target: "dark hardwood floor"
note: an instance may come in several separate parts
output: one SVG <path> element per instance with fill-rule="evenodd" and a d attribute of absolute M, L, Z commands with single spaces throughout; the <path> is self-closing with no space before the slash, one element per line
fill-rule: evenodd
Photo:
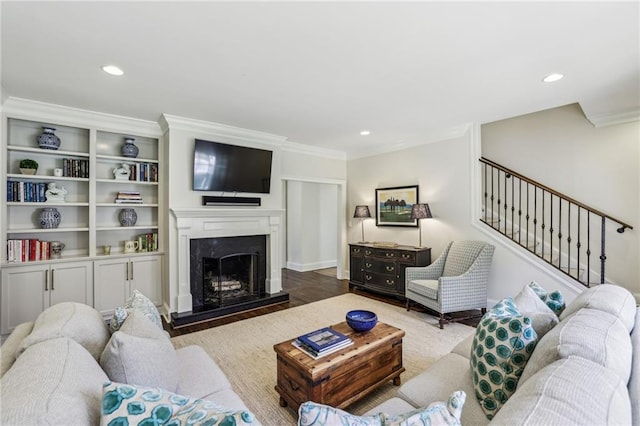
<path fill-rule="evenodd" d="M 171 336 L 177 336 L 246 319 L 306 304 L 344 294 L 350 292 L 398 306 L 405 306 L 404 302 L 394 297 L 390 297 L 366 291 L 349 288 L 348 280 L 339 280 L 332 276 L 317 271 L 299 272 L 287 269 L 282 269 L 282 283 L 283 291 L 289 292 L 289 302 L 262 307 L 249 311 L 239 313 L 177 328 L 173 328 L 165 322 L 164 326 Z M 469 325 L 476 326 L 477 320 L 461 321 Z M 412 304 L 412 310 L 427 312 L 422 308 Z"/>

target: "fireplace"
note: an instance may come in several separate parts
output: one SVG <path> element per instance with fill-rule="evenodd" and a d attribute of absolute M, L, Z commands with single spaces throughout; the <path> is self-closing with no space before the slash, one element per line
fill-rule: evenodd
<path fill-rule="evenodd" d="M 266 236 L 262 235 L 190 239 L 190 248 L 192 312 L 201 312 L 258 299 L 265 295 L 266 266 Z"/>
<path fill-rule="evenodd" d="M 282 210 L 264 209 L 223 209 L 206 207 L 190 209 L 172 209 L 177 236 L 176 245 L 169 247 L 170 270 L 177 271 L 176 278 L 169 286 L 169 298 L 171 305 L 166 307 L 171 316 L 171 326 L 178 327 L 274 304 L 287 303 L 289 299 L 288 293 L 282 291 L 281 280 L 281 222 Z M 231 273 L 226 270 L 230 267 L 238 267 L 240 273 Z M 220 281 L 220 286 L 211 288 L 212 282 Z M 205 282 L 211 287 L 207 290 Z"/>

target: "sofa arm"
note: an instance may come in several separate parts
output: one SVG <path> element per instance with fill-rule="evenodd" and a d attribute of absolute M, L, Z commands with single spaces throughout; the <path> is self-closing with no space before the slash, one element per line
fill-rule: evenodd
<path fill-rule="evenodd" d="M 17 326 L 7 338 L 0 349 L 0 377 L 2 377 L 12 366 L 16 359 L 16 352 L 20 344 L 25 337 L 30 334 L 33 328 L 34 322 L 25 322 Z"/>

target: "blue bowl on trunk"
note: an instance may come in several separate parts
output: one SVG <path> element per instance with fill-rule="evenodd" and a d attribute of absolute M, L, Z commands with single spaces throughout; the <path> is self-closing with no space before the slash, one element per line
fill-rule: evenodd
<path fill-rule="evenodd" d="M 354 331 L 358 332 L 362 332 L 371 330 L 377 323 L 377 317 L 375 313 L 370 311 L 362 310 L 351 310 L 346 315 L 346 322 Z"/>

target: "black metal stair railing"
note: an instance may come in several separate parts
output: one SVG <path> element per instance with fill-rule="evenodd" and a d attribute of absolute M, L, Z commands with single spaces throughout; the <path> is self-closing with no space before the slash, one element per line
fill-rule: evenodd
<path fill-rule="evenodd" d="M 613 223 L 618 233 L 624 233 L 625 229 L 634 229 L 631 225 L 625 223 L 602 212 L 483 157 L 479 161 L 483 164 L 481 169 L 483 213 L 481 221 L 585 286 L 589 287 L 592 282 L 605 283 L 606 241 L 606 230 L 608 221 Z M 592 254 L 599 252 L 599 273 L 592 271 Z M 600 227 L 599 238 L 593 236 L 592 228 Z"/>

